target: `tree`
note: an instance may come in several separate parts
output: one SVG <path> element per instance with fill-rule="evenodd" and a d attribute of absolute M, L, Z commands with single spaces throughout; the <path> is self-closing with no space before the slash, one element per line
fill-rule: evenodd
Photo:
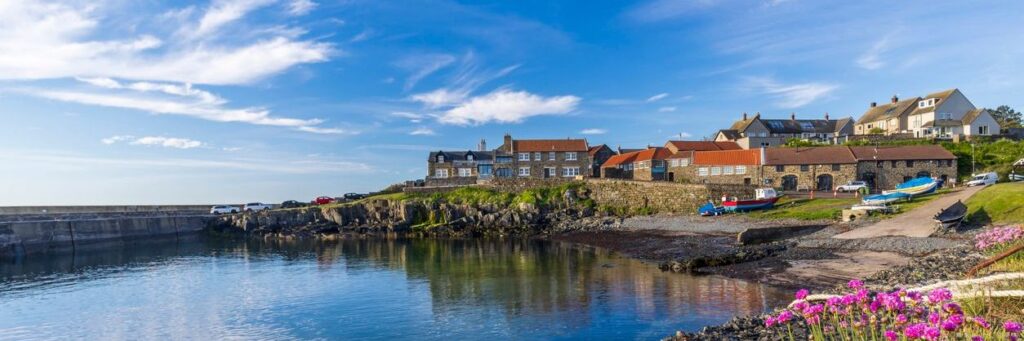
<path fill-rule="evenodd" d="M 1022 113 L 1016 111 L 1007 105 L 1002 105 L 994 109 L 988 109 L 993 117 L 1002 128 L 1017 128 L 1021 127 L 1022 117 Z"/>

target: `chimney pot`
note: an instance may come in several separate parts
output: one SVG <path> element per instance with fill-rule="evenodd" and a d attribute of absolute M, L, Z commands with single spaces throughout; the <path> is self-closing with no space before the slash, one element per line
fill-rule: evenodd
<path fill-rule="evenodd" d="M 795 120 L 794 121 L 796 120 L 795 113 L 796 112 L 791 112 L 791 120 Z"/>
<path fill-rule="evenodd" d="M 748 116 L 746 112 L 744 112 L 742 116 L 742 118 L 744 121 L 748 119 Z"/>
<path fill-rule="evenodd" d="M 898 96 L 897 95 L 893 95 L 892 99 L 892 103 L 896 104 L 899 100 Z"/>
<path fill-rule="evenodd" d="M 826 121 L 829 120 L 829 115 L 827 111 L 825 114 L 825 119 Z"/>
<path fill-rule="evenodd" d="M 877 103 L 875 102 L 870 102 L 870 107 L 872 107 L 872 108 L 877 106 Z"/>

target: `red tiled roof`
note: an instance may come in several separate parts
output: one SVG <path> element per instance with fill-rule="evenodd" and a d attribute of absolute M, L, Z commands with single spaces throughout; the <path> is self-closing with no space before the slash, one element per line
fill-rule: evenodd
<path fill-rule="evenodd" d="M 726 150 L 735 150 L 742 149 L 736 142 L 728 141 L 668 141 L 665 147 L 673 146 L 676 150 L 683 151 L 689 150 L 692 151 L 703 151 Z"/>
<path fill-rule="evenodd" d="M 848 147 L 842 146 L 830 146 L 826 147 L 781 148 L 767 148 L 765 165 L 789 165 L 812 164 L 853 164 L 858 161 Z"/>
<path fill-rule="evenodd" d="M 697 165 L 760 165 L 760 149 L 751 149 L 749 150 L 708 151 L 697 151 L 693 153 L 693 159 L 692 164 Z"/>
<path fill-rule="evenodd" d="M 633 152 L 629 153 L 614 155 L 607 160 L 601 167 L 604 168 L 613 168 L 623 164 L 627 164 L 635 162 L 636 157 L 639 152 Z"/>
<path fill-rule="evenodd" d="M 678 159 L 691 158 L 694 152 L 692 151 L 680 151 L 678 152 L 673 154 L 665 158 L 668 159 Z"/>
<path fill-rule="evenodd" d="M 663 160 L 672 154 L 671 151 L 666 148 L 658 147 L 654 147 L 637 152 L 637 156 L 635 161 L 660 160 Z"/>
<path fill-rule="evenodd" d="M 592 146 L 590 147 L 588 151 L 589 156 L 593 156 L 602 149 L 608 147 L 604 144 L 600 144 L 602 145 Z"/>
<path fill-rule="evenodd" d="M 514 152 L 552 152 L 550 151 L 562 152 L 566 151 L 587 152 L 588 148 L 586 140 L 582 139 L 559 139 L 555 140 L 512 140 Z"/>
<path fill-rule="evenodd" d="M 851 151 L 857 159 L 861 161 L 880 160 L 939 160 L 956 159 L 955 155 L 939 145 L 920 145 L 918 146 L 876 147 L 870 146 L 862 146 L 850 147 Z"/>

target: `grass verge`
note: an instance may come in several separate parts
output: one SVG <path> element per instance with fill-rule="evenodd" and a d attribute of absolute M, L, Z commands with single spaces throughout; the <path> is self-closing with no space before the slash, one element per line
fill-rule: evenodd
<path fill-rule="evenodd" d="M 982 224 L 988 224 L 992 223 L 999 224 L 1019 223 L 1024 222 L 1024 183 L 1002 183 L 989 186 L 975 194 L 964 203 L 968 205 L 968 220 Z"/>

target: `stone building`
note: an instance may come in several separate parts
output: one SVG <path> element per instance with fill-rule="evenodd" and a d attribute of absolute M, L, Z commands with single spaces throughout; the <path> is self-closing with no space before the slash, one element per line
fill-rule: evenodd
<path fill-rule="evenodd" d="M 949 186 L 950 179 L 956 179 L 957 173 L 957 167 L 956 156 L 941 146 L 937 145 L 923 145 L 919 146 L 881 147 L 864 146 L 860 147 L 850 147 L 851 151 L 858 160 L 857 171 L 857 179 L 866 181 L 872 189 L 877 191 L 894 189 L 896 185 L 911 179 L 919 177 L 932 177 L 941 180 Z"/>
<path fill-rule="evenodd" d="M 788 191 L 833 191 L 837 185 L 844 184 L 857 179 L 857 171 L 858 161 L 849 147 L 837 146 L 833 147 L 785 148 L 767 148 L 765 153 L 766 157 L 763 167 L 762 178 L 762 184 Z"/>
<path fill-rule="evenodd" d="M 797 119 L 796 114 L 792 112 L 789 119 L 763 119 L 759 112 L 749 119 L 745 112 L 742 119 L 736 122 L 728 129 L 719 130 L 714 139 L 719 142 L 730 141 L 735 142 L 744 149 L 753 149 L 764 147 L 784 145 L 788 139 L 794 138 L 816 142 L 835 143 L 845 141 L 846 137 L 854 133 L 854 121 L 851 117 L 835 120 L 830 118 L 828 113 L 824 113 L 824 119 Z"/>
<path fill-rule="evenodd" d="M 590 158 L 588 145 L 586 139 L 540 139 L 518 140 L 513 139 L 511 135 L 506 134 L 502 145 L 495 150 L 495 175 L 499 177 L 538 178 L 566 178 L 589 177 L 592 164 Z"/>
<path fill-rule="evenodd" d="M 475 184 L 478 179 L 488 179 L 493 175 L 494 153 L 490 151 L 482 150 L 473 151 L 469 150 L 466 151 L 437 151 L 429 153 L 428 162 L 428 173 L 426 180 L 426 186 L 449 186 Z"/>
<path fill-rule="evenodd" d="M 732 184 L 755 185 L 760 183 L 762 176 L 761 171 L 764 149 L 714 151 L 693 151 L 688 166 L 675 167 L 671 169 L 675 181 L 682 182 L 712 184 Z"/>
<path fill-rule="evenodd" d="M 617 154 L 615 151 L 605 144 L 603 144 L 596 146 L 591 146 L 588 151 L 591 161 L 590 177 L 601 177 L 601 167 L 608 159 Z"/>
<path fill-rule="evenodd" d="M 611 178 L 653 181 L 668 180 L 667 175 L 667 164 L 666 159 L 671 155 L 671 151 L 666 148 L 658 147 L 653 147 L 644 150 L 615 155 L 602 165 L 602 177 Z"/>

